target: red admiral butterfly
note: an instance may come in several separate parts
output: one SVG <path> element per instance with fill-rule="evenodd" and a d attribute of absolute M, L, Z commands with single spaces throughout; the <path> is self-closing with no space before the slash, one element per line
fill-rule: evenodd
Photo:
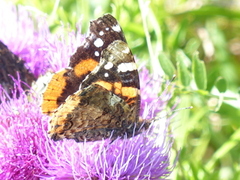
<path fill-rule="evenodd" d="M 95 141 L 104 138 L 110 138 L 114 139 L 119 136 L 126 134 L 131 137 L 134 133 L 134 130 L 138 131 L 142 125 L 147 128 L 148 124 L 144 124 L 139 118 L 140 100 L 140 91 L 138 71 L 132 54 L 127 44 L 121 28 L 115 18 L 109 14 L 90 22 L 90 32 L 81 46 L 77 50 L 75 54 L 71 57 L 69 67 L 57 72 L 52 78 L 46 90 L 43 95 L 42 112 L 51 116 L 49 130 L 49 134 L 52 139 L 56 141 L 64 138 L 71 139 L 75 139 L 77 142 L 82 141 Z"/>

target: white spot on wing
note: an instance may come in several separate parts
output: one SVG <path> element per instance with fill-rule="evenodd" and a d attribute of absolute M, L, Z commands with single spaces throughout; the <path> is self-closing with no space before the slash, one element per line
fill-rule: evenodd
<path fill-rule="evenodd" d="M 104 77 L 109 77 L 109 75 L 110 74 L 106 73 L 105 72 Z"/>
<path fill-rule="evenodd" d="M 104 35 L 104 33 L 105 32 L 101 31 L 99 33 L 100 36 Z"/>
<path fill-rule="evenodd" d="M 102 39 L 98 38 L 94 41 L 94 45 L 97 47 L 102 47 L 102 46 L 104 43 Z"/>
<path fill-rule="evenodd" d="M 99 56 L 100 55 L 98 51 L 95 51 L 94 54 L 95 56 Z"/>
<path fill-rule="evenodd" d="M 108 70 L 112 68 L 113 67 L 113 63 L 109 62 L 103 67 L 107 70 Z"/>
<path fill-rule="evenodd" d="M 120 26 L 118 24 L 114 26 L 112 26 L 112 29 L 117 32 L 120 32 L 121 30 Z"/>
<path fill-rule="evenodd" d="M 133 71 L 137 69 L 136 64 L 133 62 L 129 62 L 131 63 L 122 63 L 118 65 L 118 72 L 122 72 Z"/>
<path fill-rule="evenodd" d="M 105 30 L 108 31 L 109 31 L 109 27 L 106 27 Z"/>

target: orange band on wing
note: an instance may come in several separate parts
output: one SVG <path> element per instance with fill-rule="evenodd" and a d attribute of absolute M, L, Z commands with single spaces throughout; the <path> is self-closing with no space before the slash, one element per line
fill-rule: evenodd
<path fill-rule="evenodd" d="M 97 81 L 92 84 L 97 84 L 101 86 L 110 91 L 112 90 L 113 85 L 111 83 L 104 81 Z"/>
<path fill-rule="evenodd" d="M 122 96 L 124 96 L 130 98 L 135 98 L 138 94 L 138 89 L 137 88 L 129 87 L 122 87 Z"/>
<path fill-rule="evenodd" d="M 121 93 L 122 83 L 119 82 L 115 82 L 113 86 L 114 86 L 114 93 L 117 95 L 121 95 Z"/>
<path fill-rule="evenodd" d="M 139 90 L 137 88 L 129 87 L 122 87 L 122 96 L 126 98 L 126 102 L 129 104 L 136 103 L 136 99 L 138 95 L 139 97 Z"/>
<path fill-rule="evenodd" d="M 122 83 L 118 82 L 115 82 L 114 84 L 104 81 L 97 81 L 92 84 L 97 84 L 101 86 L 110 91 L 114 91 L 113 93 L 121 97 L 124 97 L 125 101 L 129 104 L 136 103 L 136 99 L 139 95 L 139 90 L 137 88 L 133 87 L 122 87 Z"/>
<path fill-rule="evenodd" d="M 101 86 L 110 91 L 114 91 L 114 94 L 121 96 L 122 94 L 122 83 L 118 82 L 115 82 L 114 84 L 104 81 L 96 81 L 98 82 L 94 82 L 94 84 L 97 84 Z"/>
<path fill-rule="evenodd" d="M 76 76 L 81 77 L 79 76 L 85 75 L 92 71 L 99 63 L 96 60 L 92 59 L 87 59 L 85 60 L 81 60 L 76 66 L 75 65 L 73 69 Z"/>
<path fill-rule="evenodd" d="M 63 92 L 66 85 L 66 80 L 67 82 L 68 77 L 64 76 L 64 72 L 65 73 L 68 71 L 65 69 L 61 71 L 53 75 L 53 76 L 49 84 L 48 85 L 46 90 L 43 95 L 43 100 L 41 108 L 42 108 L 42 112 L 47 114 L 49 115 L 59 106 L 57 102 L 57 98 L 60 97 Z"/>

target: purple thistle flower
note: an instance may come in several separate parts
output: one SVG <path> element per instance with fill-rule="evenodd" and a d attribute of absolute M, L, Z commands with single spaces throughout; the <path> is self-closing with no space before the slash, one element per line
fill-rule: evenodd
<path fill-rule="evenodd" d="M 149 74 L 149 72 L 145 67 L 141 67 L 140 70 L 139 76 L 140 80 L 141 100 L 141 108 L 140 115 L 146 119 L 150 119 L 155 116 L 165 108 L 169 100 L 172 96 L 172 93 L 173 89 L 170 91 L 165 90 L 161 93 L 160 98 L 158 93 L 160 92 L 162 88 L 161 83 L 162 85 L 162 79 L 161 77 L 153 78 L 153 76 Z"/>
<path fill-rule="evenodd" d="M 4 101 L 0 106 L 0 111 L 1 115 L 0 126 L 1 131 L 0 136 L 2 140 L 0 143 L 0 179 L 46 179 L 50 178 L 59 179 L 89 179 L 93 178 L 100 179 L 157 179 L 167 177 L 171 171 L 169 163 L 169 150 L 171 146 L 171 142 L 166 133 L 167 124 L 161 123 L 163 131 L 154 134 L 151 129 L 161 129 L 155 125 L 147 131 L 130 139 L 118 139 L 110 143 L 110 140 L 106 140 L 94 142 L 77 143 L 73 140 L 65 140 L 58 142 L 51 141 L 47 136 L 47 116 L 42 115 L 39 106 L 40 103 L 37 97 L 26 95 L 20 87 L 20 82 L 16 80 L 15 83 L 18 92 L 22 92 L 19 98 L 14 97 L 8 101 Z M 1 89 L 0 91 L 2 95 L 5 91 Z"/>
<path fill-rule="evenodd" d="M 13 180 L 32 179 L 97 179 L 164 179 L 169 176 L 172 170 L 169 159 L 172 140 L 167 132 L 167 128 L 170 118 L 162 119 L 157 123 L 153 123 L 148 130 L 132 138 L 115 139 L 112 143 L 109 139 L 100 141 L 92 142 L 77 143 L 73 140 L 66 140 L 54 142 L 47 137 L 48 116 L 42 114 L 40 108 L 40 98 L 38 93 L 30 91 L 27 95 L 21 87 L 21 80 L 14 80 L 15 86 L 13 97 L 9 97 L 4 89 L 0 87 L 0 112 L 1 116 L 0 121 L 0 179 L 15 179 Z M 0 19 L 0 25 L 2 25 L 0 31 L 0 40 L 4 42 L 10 50 L 25 60 L 28 67 L 37 77 L 49 71 L 55 72 L 68 64 L 67 60 L 75 47 L 78 39 L 71 33 L 70 45 L 66 47 L 64 40 L 60 40 L 55 36 L 51 35 L 44 21 L 37 31 L 33 29 L 33 23 L 24 7 L 19 7 L 17 12 L 15 7 L 0 1 L 0 13 L 3 18 Z M 158 94 L 161 82 L 158 80 L 153 80 L 146 69 L 143 68 L 140 73 L 140 81 L 143 88 L 141 91 L 142 96 L 141 113 L 141 117 L 145 119 L 157 119 L 156 116 L 161 110 L 165 109 L 167 103 L 171 97 L 171 92 L 164 92 L 159 99 Z M 7 16 L 11 17 L 15 28 L 8 26 L 8 22 L 4 22 Z M 24 18 L 17 19 L 19 11 Z M 24 32 L 25 27 L 28 31 L 27 36 Z M 16 28 L 19 34 L 21 35 L 17 36 Z M 18 91 L 18 97 L 15 95 Z"/>
<path fill-rule="evenodd" d="M 44 74 L 49 71 L 56 71 L 68 65 L 68 60 L 70 56 L 76 48 L 76 44 L 72 43 L 68 46 L 65 45 L 67 42 L 63 40 L 60 42 L 59 37 L 51 35 L 48 28 L 46 21 L 42 14 L 35 14 L 38 17 L 35 23 L 30 17 L 35 15 L 31 13 L 23 6 L 15 7 L 8 3 L 3 0 L 0 0 L 0 27 L 5 27 L 0 29 L 0 39 L 14 54 L 18 56 L 26 62 L 26 65 L 33 74 L 37 77 Z M 70 41 L 73 40 L 73 37 L 69 37 Z M 39 25 L 36 27 L 33 25 L 35 24 Z M 54 62 L 56 59 L 58 63 Z"/>

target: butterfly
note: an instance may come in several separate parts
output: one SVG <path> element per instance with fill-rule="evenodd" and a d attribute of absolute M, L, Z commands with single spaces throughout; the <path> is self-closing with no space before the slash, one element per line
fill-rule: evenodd
<path fill-rule="evenodd" d="M 99 18 L 90 22 L 89 34 L 75 53 L 71 56 L 70 60 L 69 67 L 65 68 L 54 74 L 43 95 L 42 112 L 50 116 L 48 135 L 55 141 L 60 140 L 65 138 L 69 139 L 73 139 L 77 142 L 90 141 L 95 141 L 108 138 L 114 139 L 126 135 L 130 137 L 139 132 L 142 127 L 146 128 L 150 125 L 139 118 L 140 100 L 140 90 L 138 70 L 132 53 L 127 44 L 122 30 L 116 19 L 111 14 L 107 14 Z"/>

